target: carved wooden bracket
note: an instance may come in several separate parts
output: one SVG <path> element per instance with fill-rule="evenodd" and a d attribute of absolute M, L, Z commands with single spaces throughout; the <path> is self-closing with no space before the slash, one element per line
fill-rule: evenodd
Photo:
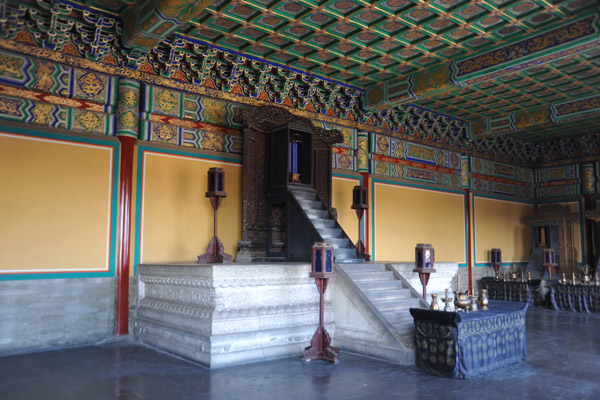
<path fill-rule="evenodd" d="M 330 145 L 343 142 L 343 134 L 338 130 L 325 129 L 317 126 L 314 126 L 310 119 L 292 114 L 289 110 L 283 107 L 268 105 L 259 107 L 255 107 L 248 109 L 236 109 L 234 116 L 234 121 L 243 124 L 246 128 L 250 128 L 265 134 L 269 133 L 276 128 L 290 123 L 310 128 L 316 137 L 321 139 Z"/>
<path fill-rule="evenodd" d="M 585 212 L 585 218 L 592 220 L 596 222 L 600 222 L 600 208 L 596 208 L 596 209 L 588 211 Z"/>

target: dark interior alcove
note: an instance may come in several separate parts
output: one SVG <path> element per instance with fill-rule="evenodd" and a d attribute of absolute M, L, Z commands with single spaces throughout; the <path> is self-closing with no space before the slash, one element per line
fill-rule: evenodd
<path fill-rule="evenodd" d="M 300 188 L 304 186 L 316 191 L 318 197 L 327 208 L 331 208 L 332 162 L 332 145 L 344 141 L 341 132 L 314 126 L 310 119 L 292 114 L 286 108 L 275 106 L 263 106 L 247 109 L 238 109 L 234 117 L 235 122 L 243 124 L 244 144 L 242 202 L 242 239 L 250 254 L 246 261 L 269 261 L 275 258 L 285 258 L 286 240 L 286 233 L 290 219 L 287 214 L 285 192 L 291 187 Z M 297 182 L 291 175 L 290 167 L 290 143 L 295 140 L 298 144 Z"/>

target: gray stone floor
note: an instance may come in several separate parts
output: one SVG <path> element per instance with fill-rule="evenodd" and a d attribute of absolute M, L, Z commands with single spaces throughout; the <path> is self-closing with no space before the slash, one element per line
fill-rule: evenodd
<path fill-rule="evenodd" d="M 404 367 L 376 360 L 343 353 L 340 364 L 332 365 L 320 361 L 302 364 L 297 357 L 215 370 L 210 370 L 126 341 L 109 344 L 71 349 L 33 353 L 0 358 L 0 399 L 42 399 L 46 400 L 73 399 L 97 400 L 120 399 L 352 399 L 463 399 L 600 399 L 600 316 L 554 311 L 536 308 L 528 310 L 527 321 L 528 361 L 467 380 L 455 380 L 427 375 L 412 367 Z"/>

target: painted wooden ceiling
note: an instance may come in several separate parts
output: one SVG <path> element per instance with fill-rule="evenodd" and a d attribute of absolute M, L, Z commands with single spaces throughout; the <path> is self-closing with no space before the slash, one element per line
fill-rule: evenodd
<path fill-rule="evenodd" d="M 473 137 L 510 134 L 536 142 L 600 132 L 600 0 L 222 0 L 197 2 L 176 0 L 121 1 L 117 0 L 79 0 L 83 5 L 120 16 L 124 24 L 125 42 L 141 43 L 139 36 L 128 32 L 133 24 L 144 25 L 129 17 L 136 12 L 139 19 L 153 7 L 164 15 L 171 12 L 178 17 L 177 22 L 168 28 L 158 22 L 148 37 L 157 38 L 175 35 L 288 67 L 364 90 L 366 107 L 383 109 L 402 104 L 413 104 L 469 122 Z"/>

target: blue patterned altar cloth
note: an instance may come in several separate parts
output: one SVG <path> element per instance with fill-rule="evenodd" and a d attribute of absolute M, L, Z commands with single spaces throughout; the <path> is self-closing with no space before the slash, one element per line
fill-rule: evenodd
<path fill-rule="evenodd" d="M 525 316 L 528 307 L 527 303 L 500 301 L 489 301 L 489 309 L 469 312 L 446 312 L 411 308 L 410 312 L 414 319 L 416 332 L 417 354 L 417 366 L 423 370 L 435 375 L 464 379 L 515 363 L 526 359 L 526 343 Z"/>

